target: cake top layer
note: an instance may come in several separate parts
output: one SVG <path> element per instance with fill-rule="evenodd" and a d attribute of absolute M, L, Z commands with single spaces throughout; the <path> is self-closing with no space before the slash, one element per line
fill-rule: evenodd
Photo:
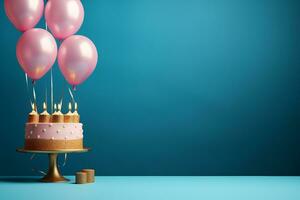
<path fill-rule="evenodd" d="M 25 132 L 25 139 L 40 139 L 61 140 L 72 140 L 79 139 L 83 138 L 83 134 L 82 123 L 26 123 Z"/>

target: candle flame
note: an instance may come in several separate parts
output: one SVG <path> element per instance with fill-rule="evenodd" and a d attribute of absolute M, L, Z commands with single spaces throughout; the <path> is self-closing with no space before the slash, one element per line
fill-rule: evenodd
<path fill-rule="evenodd" d="M 58 109 L 60 112 L 62 107 L 61 104 L 58 104 Z"/>
<path fill-rule="evenodd" d="M 54 105 L 54 110 L 56 113 L 57 107 L 56 102 Z"/>
<path fill-rule="evenodd" d="M 69 102 L 68 107 L 69 111 L 73 110 L 72 109 L 72 105 L 71 102 Z"/>
<path fill-rule="evenodd" d="M 47 106 L 45 102 L 43 102 L 43 109 L 46 110 L 47 110 Z"/>

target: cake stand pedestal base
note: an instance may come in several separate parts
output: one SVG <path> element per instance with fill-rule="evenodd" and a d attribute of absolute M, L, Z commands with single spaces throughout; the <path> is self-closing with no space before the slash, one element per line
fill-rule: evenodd
<path fill-rule="evenodd" d="M 32 153 L 37 154 L 35 153 L 44 154 L 48 154 L 49 162 L 49 167 L 46 175 L 41 179 L 39 180 L 42 182 L 52 182 L 50 183 L 59 182 L 65 182 L 69 181 L 69 180 L 63 177 L 60 172 L 58 166 L 57 162 L 58 154 L 73 153 L 80 153 L 87 152 L 91 149 L 87 148 L 81 149 L 73 149 L 67 150 L 69 149 L 61 150 L 46 151 L 36 150 L 28 150 L 21 148 L 17 149 L 17 152 L 28 153 Z"/>
<path fill-rule="evenodd" d="M 50 153 L 48 154 L 49 160 L 49 166 L 47 174 L 39 181 L 44 182 L 65 182 L 69 181 L 69 180 L 65 178 L 61 175 L 57 164 L 57 160 L 58 154 L 56 153 Z"/>

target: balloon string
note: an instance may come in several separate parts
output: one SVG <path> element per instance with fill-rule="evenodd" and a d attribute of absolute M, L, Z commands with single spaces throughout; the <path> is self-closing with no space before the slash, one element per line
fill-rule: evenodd
<path fill-rule="evenodd" d="M 40 174 L 46 175 L 46 173 L 44 171 L 35 169 L 36 168 L 31 168 L 32 171 L 42 173 Z M 64 161 L 62 167 L 64 167 L 65 166 L 67 162 L 67 158 L 68 154 L 66 152 L 64 155 Z M 36 154 L 32 154 L 30 157 L 30 160 L 33 160 L 34 159 Z M 59 163 L 58 166 L 60 167 Z"/>
<path fill-rule="evenodd" d="M 46 173 L 44 171 L 40 170 L 36 170 L 35 168 L 31 168 L 32 171 L 42 173 L 40 174 L 46 175 Z M 30 157 L 30 160 L 33 160 L 36 154 L 32 154 Z"/>
<path fill-rule="evenodd" d="M 32 161 L 35 156 L 35 154 L 32 154 L 30 158 L 30 161 L 31 159 Z"/>
<path fill-rule="evenodd" d="M 51 113 L 53 113 L 53 102 L 54 104 L 53 95 L 53 75 L 52 66 L 50 70 L 50 76 L 51 74 L 50 79 L 50 95 L 51 109 Z M 45 28 L 48 32 L 48 27 L 46 19 L 45 20 Z M 47 3 L 47 0 L 44 2 Z"/>
<path fill-rule="evenodd" d="M 63 166 L 65 166 L 67 161 L 67 155 L 69 154 L 65 153 L 64 155 L 64 159 Z"/>
<path fill-rule="evenodd" d="M 36 102 L 36 98 L 35 85 L 33 83 L 33 88 L 32 86 L 33 92 L 34 103 L 36 106 L 37 100 Z"/>
<path fill-rule="evenodd" d="M 30 103 L 31 107 L 32 105 L 32 101 L 30 95 L 29 88 L 28 77 L 27 73 L 25 73 L 25 77 L 26 83 L 27 92 Z"/>
<path fill-rule="evenodd" d="M 72 92 L 70 88 L 68 88 L 70 96 L 71 96 L 72 102 L 74 105 L 75 101 L 75 100 Z"/>
<path fill-rule="evenodd" d="M 60 106 L 62 107 L 63 100 L 64 96 L 64 87 L 62 87 L 62 90 L 60 102 Z"/>
<path fill-rule="evenodd" d="M 47 22 L 44 16 L 45 22 L 45 28 L 48 32 L 48 30 Z M 47 0 L 45 0 L 45 5 L 47 2 Z"/>
<path fill-rule="evenodd" d="M 47 87 L 45 87 L 45 102 L 47 106 Z"/>
<path fill-rule="evenodd" d="M 32 167 L 32 171 L 42 173 L 40 174 L 46 175 L 46 173 L 45 172 L 41 170 L 37 170 L 33 168 Z"/>
<path fill-rule="evenodd" d="M 51 72 L 50 82 L 50 86 L 51 92 L 50 90 L 51 100 L 51 113 L 53 113 L 53 76 L 52 67 L 51 69 L 50 73 Z"/>
<path fill-rule="evenodd" d="M 67 163 L 67 158 L 68 154 L 66 152 L 64 155 L 64 160 L 62 166 L 63 168 Z M 58 162 L 58 166 L 60 169 L 61 166 Z"/>

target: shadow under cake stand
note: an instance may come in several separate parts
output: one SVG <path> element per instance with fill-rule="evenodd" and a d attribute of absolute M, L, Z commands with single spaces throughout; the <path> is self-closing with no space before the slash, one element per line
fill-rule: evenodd
<path fill-rule="evenodd" d="M 58 154 L 73 153 L 82 153 L 87 152 L 91 149 L 90 148 L 76 149 L 71 149 L 53 150 L 49 150 L 45 151 L 39 150 L 27 150 L 23 148 L 19 148 L 18 147 L 17 152 L 27 153 L 40 154 L 48 154 L 49 160 L 49 166 L 47 174 L 41 179 L 39 180 L 42 182 L 66 182 L 70 180 L 65 178 L 61 175 L 57 163 Z"/>

